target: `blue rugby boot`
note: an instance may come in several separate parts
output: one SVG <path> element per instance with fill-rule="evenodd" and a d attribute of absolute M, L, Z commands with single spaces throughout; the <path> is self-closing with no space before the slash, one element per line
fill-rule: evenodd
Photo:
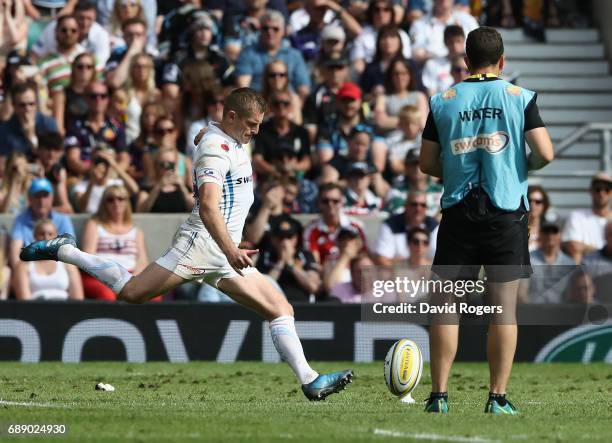
<path fill-rule="evenodd" d="M 76 240 L 71 234 L 66 233 L 50 240 L 42 240 L 34 242 L 23 248 L 22 249 L 19 256 L 22 261 L 53 260 L 58 261 L 57 254 L 60 247 L 64 245 L 70 244 L 76 247 Z"/>
<path fill-rule="evenodd" d="M 324 374 L 320 374 L 315 380 L 310 383 L 302 385 L 302 391 L 307 398 L 312 401 L 318 401 L 323 400 L 328 396 L 334 393 L 337 393 L 346 388 L 346 385 L 352 382 L 354 374 L 352 370 L 346 370 Z"/>
<path fill-rule="evenodd" d="M 444 394 L 436 394 L 438 395 L 432 393 L 427 400 L 424 411 L 430 413 L 434 413 L 447 414 L 449 411 L 448 396 Z"/>
<path fill-rule="evenodd" d="M 518 414 L 516 407 L 509 401 L 503 397 L 498 398 L 489 398 L 485 407 L 484 413 L 490 413 L 496 415 L 514 415 Z"/>

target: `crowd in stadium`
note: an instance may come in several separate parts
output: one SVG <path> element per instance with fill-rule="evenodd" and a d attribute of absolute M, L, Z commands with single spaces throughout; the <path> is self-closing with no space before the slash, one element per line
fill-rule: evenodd
<path fill-rule="evenodd" d="M 69 214 L 91 213 L 78 242 L 83 251 L 113 258 L 136 274 L 149 263 L 142 229 L 132 221 L 132 213 L 189 213 L 194 205 L 191 158 L 196 133 L 222 117 L 224 96 L 235 87 L 249 86 L 263 93 L 270 110 L 250 148 L 257 194 L 244 233 L 244 245 L 259 249 L 256 266 L 278 283 L 290 301 L 361 301 L 362 269 L 375 264 L 415 267 L 432 263 L 443 185 L 419 170 L 420 137 L 428 114 L 428 96 L 442 92 L 469 75 L 463 56 L 466 35 L 480 24 L 509 27 L 522 26 L 527 34 L 542 41 L 546 26 L 581 26 L 581 13 L 560 14 L 556 0 L 506 0 L 499 2 L 456 0 L 310 0 L 286 2 L 281 0 L 210 1 L 202 0 L 0 0 L 0 212 L 15 214 L 14 225 L 5 227 L 0 298 L 35 299 L 116 299 L 111 290 L 72 266 L 53 262 L 24 263 L 18 258 L 21 246 L 66 232 L 75 233 Z M 554 216 L 546 190 L 535 185 L 529 189 L 532 263 L 593 267 L 594 272 L 574 274 L 563 291 L 535 285 L 524 290 L 523 302 L 594 302 L 598 296 L 593 281 L 598 275 L 612 272 L 612 226 L 609 222 L 612 179 L 603 173 L 594 177 L 590 189 L 593 209 L 572 213 L 564 225 Z M 224 295 L 209 286 L 188 285 L 163 299 L 228 300 Z M 361 222 L 351 216 L 387 216 L 376 239 L 367 238 Z M 540 280 L 541 286 L 568 276 L 553 270 Z M 313 221 L 302 226 L 294 214 L 315 214 Z"/>

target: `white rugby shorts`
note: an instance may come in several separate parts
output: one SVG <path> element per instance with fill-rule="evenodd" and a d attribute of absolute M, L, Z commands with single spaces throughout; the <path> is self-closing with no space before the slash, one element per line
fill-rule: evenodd
<path fill-rule="evenodd" d="M 231 278 L 239 275 L 230 265 L 226 257 L 210 234 L 203 232 L 184 230 L 180 230 L 174 235 L 172 246 L 163 253 L 155 262 L 160 266 L 189 281 L 196 280 L 201 280 L 216 288 L 219 281 L 224 278 Z M 241 270 L 244 275 L 257 272 L 256 268 L 248 267 Z"/>

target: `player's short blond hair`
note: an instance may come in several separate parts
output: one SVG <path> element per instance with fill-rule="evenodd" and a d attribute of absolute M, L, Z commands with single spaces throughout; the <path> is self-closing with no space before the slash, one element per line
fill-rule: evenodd
<path fill-rule="evenodd" d="M 223 117 L 226 117 L 230 111 L 234 111 L 239 117 L 245 117 L 249 115 L 265 113 L 267 110 L 267 105 L 265 100 L 261 94 L 250 88 L 243 87 L 234 90 L 224 99 L 224 104 Z"/>

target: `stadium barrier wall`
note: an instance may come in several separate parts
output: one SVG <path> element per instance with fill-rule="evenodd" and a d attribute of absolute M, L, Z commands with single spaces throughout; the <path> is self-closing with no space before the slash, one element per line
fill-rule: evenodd
<path fill-rule="evenodd" d="M 162 254 L 170 245 L 174 234 L 176 230 L 186 219 L 189 214 L 183 213 L 175 214 L 133 214 L 133 220 L 134 224 L 143 230 L 148 252 L 149 260 L 153 260 Z M 368 240 L 368 246 L 372 249 L 376 240 L 380 226 L 386 215 L 374 215 L 370 216 L 352 216 L 352 218 L 359 220 L 363 223 L 366 237 Z M 76 232 L 79 241 L 86 222 L 92 215 L 87 214 L 76 214 L 70 216 Z M 15 217 L 10 214 L 0 214 L 0 226 L 4 226 L 10 234 Z M 293 216 L 297 219 L 304 225 L 316 217 L 318 217 L 318 214 L 301 214 Z"/>
<path fill-rule="evenodd" d="M 137 362 L 156 361 L 185 362 L 195 360 L 226 362 L 241 360 L 276 362 L 280 360 L 269 335 L 267 323 L 248 310 L 233 304 L 175 303 L 153 303 L 136 306 L 119 303 L 89 302 L 26 302 L 8 301 L 0 304 L 0 360 L 29 362 L 50 361 L 76 362 L 85 361 L 122 361 Z M 412 338 L 421 347 L 425 361 L 429 361 L 428 331 L 426 326 L 397 322 L 363 322 L 359 305 L 323 305 L 296 305 L 296 326 L 309 359 L 324 361 L 338 360 L 364 362 L 383 360 L 388 349 L 394 341 L 403 337 Z M 524 362 L 543 361 L 612 362 L 612 321 L 604 319 L 600 322 L 580 325 L 519 325 L 519 338 L 516 360 Z M 461 325 L 458 361 L 486 361 L 486 326 Z M 533 305 L 519 308 L 529 310 L 531 315 L 545 319 L 553 306 Z M 585 307 L 575 307 L 585 313 Z"/>

